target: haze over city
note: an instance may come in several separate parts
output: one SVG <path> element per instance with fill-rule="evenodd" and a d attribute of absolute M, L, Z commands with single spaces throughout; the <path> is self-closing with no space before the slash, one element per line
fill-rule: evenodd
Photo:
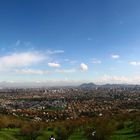
<path fill-rule="evenodd" d="M 34 85 L 38 84 L 43 85 L 77 85 L 86 82 L 93 82 L 97 84 L 115 83 L 118 84 L 140 84 L 140 15 L 140 0 L 69 0 L 1 0 L 0 3 L 0 79 L 0 85 L 6 84 L 21 85 L 29 84 Z"/>

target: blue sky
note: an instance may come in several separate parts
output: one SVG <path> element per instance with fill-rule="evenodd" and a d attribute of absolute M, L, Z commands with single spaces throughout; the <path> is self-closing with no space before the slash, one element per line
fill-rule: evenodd
<path fill-rule="evenodd" d="M 133 83 L 140 84 L 140 7 L 140 0 L 11 0 L 1 0 L 0 3 L 0 81 L 13 82 L 31 82 L 44 83 L 48 82 L 56 84 L 60 83 L 65 84 L 73 84 L 85 82 L 106 83 Z"/>

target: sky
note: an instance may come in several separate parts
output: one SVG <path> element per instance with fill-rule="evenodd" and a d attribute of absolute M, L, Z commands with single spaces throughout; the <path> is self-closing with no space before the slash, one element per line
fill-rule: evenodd
<path fill-rule="evenodd" d="M 0 83 L 25 83 L 53 85 L 73 85 L 85 82 L 93 82 L 98 84 L 113 83 L 140 84 L 140 7 L 140 0 L 11 0 L 1 0 L 0 3 Z"/>

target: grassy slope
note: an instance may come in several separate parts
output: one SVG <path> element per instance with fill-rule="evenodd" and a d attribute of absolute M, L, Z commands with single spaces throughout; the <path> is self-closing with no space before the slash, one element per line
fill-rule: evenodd
<path fill-rule="evenodd" d="M 112 137 L 108 140 L 140 140 L 140 135 L 138 136 L 132 133 L 132 128 L 125 128 L 123 129 L 122 129 L 118 131 L 117 130 L 113 136 L 110 136 Z M 23 136 L 22 138 L 19 134 L 19 137 L 18 135 L 19 133 L 19 129 L 4 129 L 0 131 L 0 140 L 23 140 Z M 69 139 L 70 140 L 87 140 L 82 133 L 82 132 L 77 131 L 71 135 Z M 48 140 L 51 134 L 54 134 L 54 131 L 50 131 L 44 130 L 41 135 L 42 136 L 40 136 L 35 140 Z M 17 139 L 17 135 L 18 137 Z"/>
<path fill-rule="evenodd" d="M 16 139 L 14 135 L 16 135 L 17 134 L 19 130 L 17 129 L 4 129 L 0 131 L 0 140 L 19 140 L 17 139 Z"/>
<path fill-rule="evenodd" d="M 135 134 L 134 135 L 131 128 L 125 128 L 123 129 L 122 129 L 118 131 L 117 130 L 113 136 L 111 136 L 110 140 L 140 140 L 140 134 L 139 136 Z"/>
<path fill-rule="evenodd" d="M 70 136 L 69 140 L 87 140 L 85 136 L 84 138 L 84 135 L 80 132 L 76 132 Z"/>
<path fill-rule="evenodd" d="M 55 137 L 54 131 L 52 131 L 44 130 L 42 133 L 36 140 L 49 140 L 50 136 L 53 134 Z"/>

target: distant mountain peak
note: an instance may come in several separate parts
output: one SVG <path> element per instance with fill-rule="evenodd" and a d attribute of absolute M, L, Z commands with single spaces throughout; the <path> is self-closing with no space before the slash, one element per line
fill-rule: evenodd
<path fill-rule="evenodd" d="M 84 83 L 79 86 L 81 88 L 95 88 L 96 86 L 96 84 L 92 83 Z"/>

